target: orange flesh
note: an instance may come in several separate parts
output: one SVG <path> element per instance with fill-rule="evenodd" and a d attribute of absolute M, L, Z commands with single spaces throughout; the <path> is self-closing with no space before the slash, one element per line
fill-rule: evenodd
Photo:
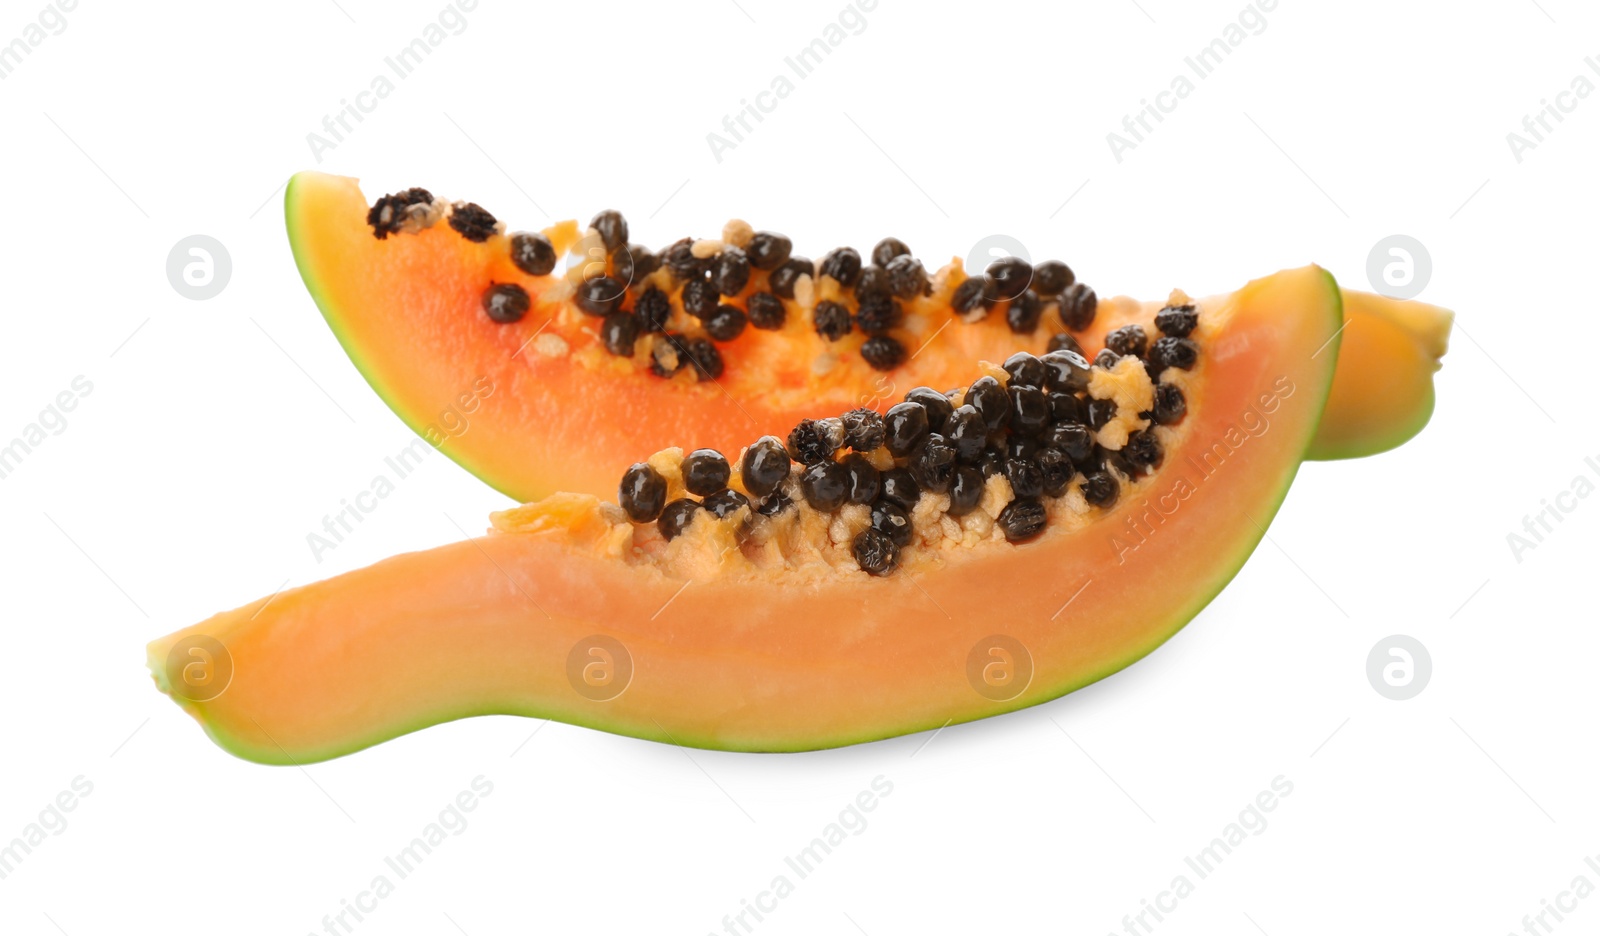
<path fill-rule="evenodd" d="M 1312 267 L 1279 273 L 1205 306 L 1201 365 L 1188 375 L 1189 416 L 1169 435 L 1164 467 L 1123 494 L 1115 508 L 1053 523 L 1037 541 L 1015 546 L 1003 542 L 917 553 L 900 572 L 878 580 L 842 564 L 760 569 L 737 552 L 692 567 L 672 555 L 608 554 L 608 508 L 583 498 L 560 497 L 513 512 L 508 532 L 398 557 L 220 615 L 149 645 L 151 667 L 162 690 L 174 690 L 165 662 L 175 640 L 196 633 L 218 638 L 232 655 L 235 676 L 226 691 L 209 702 L 180 701 L 228 751 L 256 761 L 301 763 L 339 755 L 431 724 L 477 714 L 508 713 L 551 718 L 639 737 L 733 750 L 789 751 L 859 742 L 982 717 L 1046 701 L 1128 666 L 1171 636 L 1228 582 L 1265 532 L 1317 427 L 1339 351 L 1340 295 L 1328 274 Z M 625 645 L 635 672 L 623 694 L 599 703 L 578 695 L 567 675 L 568 654 L 579 641 L 600 632 Z M 968 680 L 968 654 L 995 633 L 1021 642 L 1034 666 L 1027 688 L 1004 702 L 983 697 Z M 584 426 L 635 459 L 650 451 L 611 411 L 584 406 Z M 473 320 L 471 341 L 452 338 L 463 326 L 453 319 L 435 339 L 465 354 L 518 339 Z M 627 380 L 591 382 L 602 399 L 621 403 Z M 464 303 L 478 288 L 464 276 L 456 286 Z M 523 398 L 513 392 L 488 398 L 509 406 Z M 1159 303 L 1126 313 L 1147 320 Z M 633 410 L 645 416 L 674 401 Z"/>

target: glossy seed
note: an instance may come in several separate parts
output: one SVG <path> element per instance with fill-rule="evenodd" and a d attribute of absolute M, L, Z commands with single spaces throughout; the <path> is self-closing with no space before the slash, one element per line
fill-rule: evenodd
<path fill-rule="evenodd" d="M 1179 422 L 1186 413 L 1186 400 L 1181 388 L 1171 384 L 1158 384 L 1155 389 L 1154 401 L 1150 416 L 1157 424 L 1170 425 Z"/>
<path fill-rule="evenodd" d="M 681 469 L 685 486 L 689 493 L 704 497 L 714 493 L 727 487 L 731 474 L 731 468 L 725 457 L 718 450 L 704 448 L 695 450 L 683 459 Z"/>
<path fill-rule="evenodd" d="M 992 307 L 995 300 L 991 298 L 996 288 L 993 279 L 986 274 L 965 279 L 954 291 L 951 300 L 952 309 L 964 318 L 974 320 L 984 317 Z"/>
<path fill-rule="evenodd" d="M 619 504 L 634 523 L 647 523 L 656 520 L 662 512 L 667 492 L 667 483 L 661 474 L 648 464 L 640 462 L 633 465 L 624 473 L 619 488 Z"/>
<path fill-rule="evenodd" d="M 1079 424 L 1056 424 L 1044 435 L 1044 440 L 1047 445 L 1062 452 L 1076 465 L 1081 468 L 1089 463 L 1093 457 L 1095 449 L 1095 438 L 1087 426 Z"/>
<path fill-rule="evenodd" d="M 1192 369 L 1198 360 L 1199 346 L 1192 340 L 1187 338 L 1163 337 L 1155 342 L 1150 352 L 1150 361 L 1162 368 L 1175 367 L 1184 370 Z"/>
<path fill-rule="evenodd" d="M 1037 328 L 1042 315 L 1043 304 L 1038 294 L 1031 290 L 1025 290 L 1009 303 L 1006 314 L 1008 327 L 1014 334 L 1027 335 L 1032 334 Z"/>
<path fill-rule="evenodd" d="M 640 320 L 633 312 L 619 311 L 606 316 L 601 324 L 601 337 L 603 346 L 613 355 L 627 357 L 633 354 L 635 343 L 640 331 Z"/>
<path fill-rule="evenodd" d="M 538 276 L 548 275 L 554 268 L 558 260 L 557 254 L 548 238 L 544 234 L 535 232 L 521 232 L 513 235 L 510 239 L 510 253 L 513 264 L 521 271 L 529 275 Z"/>
<path fill-rule="evenodd" d="M 975 463 L 981 456 L 987 445 L 988 430 L 981 415 L 976 408 L 970 405 L 964 405 L 955 409 L 944 426 L 943 434 L 956 449 L 958 460 L 968 464 Z"/>
<path fill-rule="evenodd" d="M 888 371 L 900 366 L 906 359 L 906 349 L 898 339 L 887 335 L 877 335 L 867 339 L 863 344 L 861 351 L 862 358 L 874 369 L 880 371 Z"/>
<path fill-rule="evenodd" d="M 720 297 L 716 289 L 710 282 L 703 279 L 695 279 L 685 282 L 681 290 L 680 299 L 685 312 L 697 318 L 706 319 L 715 313 L 720 303 Z"/>
<path fill-rule="evenodd" d="M 1116 503 L 1119 493 L 1119 483 L 1109 474 L 1103 471 L 1095 471 L 1085 475 L 1082 484 L 1082 492 L 1086 501 L 1095 507 L 1108 508 Z"/>
<path fill-rule="evenodd" d="M 887 270 L 879 266 L 869 266 L 862 269 L 853 289 L 858 298 L 876 295 L 888 296 L 890 292 L 890 282 Z"/>
<path fill-rule="evenodd" d="M 748 321 L 744 311 L 733 305 L 722 304 L 713 315 L 705 320 L 704 325 L 708 335 L 716 341 L 725 342 L 735 339 L 745 330 Z"/>
<path fill-rule="evenodd" d="M 1034 460 L 1040 470 L 1044 494 L 1053 497 L 1059 497 L 1065 493 L 1076 470 L 1072 461 L 1068 455 L 1056 448 L 1047 448 L 1040 451 Z"/>
<path fill-rule="evenodd" d="M 1030 499 L 1021 499 L 1010 502 L 1002 511 L 996 521 L 1008 542 L 1016 544 L 1030 540 L 1038 536 L 1046 527 L 1048 518 L 1045 508 L 1039 501 Z"/>
<path fill-rule="evenodd" d="M 1168 306 L 1159 311 L 1155 318 L 1155 326 L 1164 335 L 1177 338 L 1187 338 L 1197 325 L 1198 317 L 1195 305 L 1186 304 L 1177 306 Z"/>
<path fill-rule="evenodd" d="M 1066 349 L 1059 349 L 1048 352 L 1039 359 L 1049 372 L 1044 389 L 1077 392 L 1087 389 L 1091 378 L 1090 363 L 1077 351 Z"/>
<path fill-rule="evenodd" d="M 521 285 L 511 284 L 495 284 L 485 291 L 482 298 L 482 307 L 486 314 L 494 321 L 502 323 L 511 323 L 521 320 L 530 308 L 530 298 Z"/>
<path fill-rule="evenodd" d="M 832 342 L 841 340 L 852 332 L 852 319 L 849 309 L 841 303 L 827 300 L 818 303 L 813 311 L 813 323 L 816 333 Z"/>
<path fill-rule="evenodd" d="M 930 433 L 910 456 L 908 466 L 920 489 L 938 494 L 948 492 L 957 464 L 956 450 L 941 435 Z"/>
<path fill-rule="evenodd" d="M 1137 324 L 1129 324 L 1113 330 L 1106 335 L 1105 346 L 1119 355 L 1129 355 L 1143 357 L 1149 345 L 1147 335 L 1143 327 Z"/>
<path fill-rule="evenodd" d="M 881 478 L 881 498 L 906 510 L 913 510 L 920 497 L 921 490 L 908 468 L 896 467 L 883 472 Z"/>
<path fill-rule="evenodd" d="M 1087 421 L 1087 408 L 1084 401 L 1072 393 L 1065 391 L 1052 391 L 1048 397 L 1051 408 L 1051 418 L 1054 423 L 1074 423 L 1081 424 Z"/>
<path fill-rule="evenodd" d="M 1098 430 L 1110 422 L 1116 415 L 1118 408 L 1114 399 L 1089 399 L 1087 407 L 1087 425 L 1094 430 Z"/>
<path fill-rule="evenodd" d="M 997 301 L 1014 299 L 1027 289 L 1031 282 L 1033 273 L 1032 266 L 1024 259 L 1014 256 L 1008 256 L 993 260 L 984 271 L 994 282 L 994 291 L 988 294 L 990 298 Z"/>
<path fill-rule="evenodd" d="M 1034 266 L 1032 288 L 1042 296 L 1057 296 L 1075 283 L 1075 274 L 1065 263 L 1055 260 L 1048 260 Z"/>
<path fill-rule="evenodd" d="M 660 258 L 641 244 L 629 244 L 611 254 L 613 274 L 618 280 L 630 286 L 641 282 L 661 266 Z"/>
<path fill-rule="evenodd" d="M 792 242 L 787 236 L 769 231 L 759 231 L 754 233 L 744 248 L 751 266 L 759 270 L 775 270 L 789 259 L 792 248 Z"/>
<path fill-rule="evenodd" d="M 1082 355 L 1084 351 L 1076 338 L 1066 332 L 1060 332 L 1053 335 L 1049 340 L 1047 346 L 1047 352 L 1054 352 L 1060 350 L 1067 350 Z"/>
<path fill-rule="evenodd" d="M 751 494 L 758 497 L 765 497 L 778 489 L 790 473 L 791 458 L 782 441 L 774 436 L 769 435 L 761 438 L 746 449 L 741 461 L 741 481 L 744 488 Z"/>
<path fill-rule="evenodd" d="M 762 499 L 756 508 L 757 512 L 765 517 L 775 517 L 793 504 L 792 500 L 785 492 L 777 491 Z"/>
<path fill-rule="evenodd" d="M 884 418 L 873 409 L 862 407 L 847 412 L 839 418 L 843 428 L 845 445 L 857 452 L 869 452 L 881 447 L 884 443 L 885 431 Z"/>
<path fill-rule="evenodd" d="M 1109 348 L 1103 348 L 1097 354 L 1093 361 L 1094 366 L 1101 369 L 1110 370 L 1116 367 L 1122 356 L 1115 351 Z"/>
<path fill-rule="evenodd" d="M 844 458 L 840 463 L 844 467 L 847 477 L 847 499 L 850 503 L 868 505 L 877 500 L 881 489 L 881 473 L 864 455 L 853 453 Z"/>
<path fill-rule="evenodd" d="M 871 252 L 871 261 L 874 265 L 887 268 L 894 259 L 911 254 L 910 248 L 902 241 L 893 237 L 885 237 L 876 244 Z"/>
<path fill-rule="evenodd" d="M 475 243 L 484 242 L 495 233 L 497 222 L 493 215 L 475 203 L 453 206 L 448 221 L 449 226 L 466 239 Z"/>
<path fill-rule="evenodd" d="M 972 512 L 980 503 L 986 488 L 985 477 L 978 468 L 970 465 L 960 465 L 955 470 L 949 492 L 950 502 L 946 512 L 949 516 L 958 517 Z"/>
<path fill-rule="evenodd" d="M 802 419 L 788 435 L 787 450 L 794 459 L 806 465 L 810 465 L 830 460 L 844 442 L 843 423 L 837 420 Z"/>
<path fill-rule="evenodd" d="M 848 493 L 848 472 L 841 464 L 831 461 L 824 461 L 809 465 L 800 475 L 800 492 L 810 506 L 819 511 L 829 512 L 837 509 L 845 504 Z"/>
<path fill-rule="evenodd" d="M 724 372 L 725 364 L 720 352 L 710 340 L 700 337 L 689 339 L 685 346 L 690 363 L 695 365 L 698 378 L 702 380 L 714 380 L 721 377 Z"/>
<path fill-rule="evenodd" d="M 991 448 L 986 448 L 979 458 L 977 466 L 985 479 L 997 476 L 1003 476 L 1005 472 L 1006 455 L 1003 449 Z"/>
<path fill-rule="evenodd" d="M 741 292 L 748 283 L 751 272 L 751 266 L 744 252 L 737 247 L 725 246 L 712 263 L 710 270 L 710 282 L 722 296 L 734 296 Z"/>
<path fill-rule="evenodd" d="M 1014 457 L 1006 459 L 1005 474 L 1016 498 L 1037 498 L 1043 493 L 1044 479 L 1042 471 L 1037 463 L 1032 459 Z"/>
<path fill-rule="evenodd" d="M 984 376 L 975 381 L 969 388 L 965 397 L 965 403 L 974 406 L 983 417 L 986 427 L 992 432 L 1005 426 L 1010 417 L 1010 399 L 1005 390 L 994 377 Z"/>
<path fill-rule="evenodd" d="M 706 510 L 719 519 L 726 519 L 736 513 L 739 509 L 749 506 L 749 500 L 745 495 L 737 491 L 726 488 L 704 499 L 702 505 Z"/>
<path fill-rule="evenodd" d="M 1046 389 L 1050 371 L 1049 366 L 1029 352 L 1017 352 L 1006 359 L 1002 366 L 1009 376 L 1008 386 L 1026 386 Z"/>
<path fill-rule="evenodd" d="M 608 253 L 626 245 L 629 234 L 628 224 L 621 213 L 613 209 L 608 209 L 600 212 L 591 219 L 589 226 L 598 233 Z"/>
<path fill-rule="evenodd" d="M 1043 446 L 1039 439 L 1011 433 L 1004 437 L 1004 452 L 1008 459 L 1015 458 L 1027 460 L 1034 459 Z"/>
<path fill-rule="evenodd" d="M 1036 436 L 1050 424 L 1052 414 L 1050 402 L 1043 391 L 1031 386 L 1009 386 L 1007 390 L 1010 405 L 1009 428 L 1013 434 L 1028 437 Z"/>
<path fill-rule="evenodd" d="M 1093 323 L 1097 309 L 1097 297 L 1092 289 L 1082 283 L 1076 283 L 1063 291 L 1059 306 L 1059 315 L 1064 326 L 1070 331 L 1083 331 Z"/>
<path fill-rule="evenodd" d="M 675 242 L 664 250 L 661 255 L 663 264 L 680 280 L 688 281 L 703 278 L 709 264 L 708 260 L 693 255 L 694 239 L 686 237 Z"/>
<path fill-rule="evenodd" d="M 746 299 L 748 321 L 752 327 L 763 330 L 777 330 L 782 328 L 786 319 L 786 308 L 782 301 L 770 292 L 755 292 Z"/>
<path fill-rule="evenodd" d="M 703 508 L 699 502 L 684 497 L 665 505 L 657 522 L 658 530 L 665 540 L 670 542 L 689 528 L 695 517 Z"/>
<path fill-rule="evenodd" d="M 818 268 L 820 275 L 830 276 L 846 288 L 853 287 L 863 267 L 859 252 L 850 247 L 841 247 L 830 252 L 823 257 Z"/>
<path fill-rule="evenodd" d="M 867 295 L 859 300 L 855 320 L 858 327 L 867 335 L 880 335 L 901 324 L 902 318 L 902 310 L 899 302 L 886 293 Z"/>
<path fill-rule="evenodd" d="M 926 294 L 930 287 L 929 277 L 921 261 L 909 255 L 903 255 L 895 258 L 885 265 L 889 277 L 890 291 L 901 300 L 908 300 Z"/>
<path fill-rule="evenodd" d="M 641 331 L 649 333 L 660 333 L 666 330 L 673 311 L 670 300 L 666 293 L 654 286 L 650 286 L 636 298 L 634 310 Z"/>
<path fill-rule="evenodd" d="M 578 288 L 572 299 L 580 310 L 589 315 L 600 316 L 607 315 L 619 309 L 626 294 L 625 287 L 615 279 L 605 274 L 585 280 Z"/>
<path fill-rule="evenodd" d="M 885 415 L 885 443 L 891 455 L 905 458 L 927 436 L 929 429 L 928 411 L 920 404 L 913 402 L 903 402 L 890 408 Z"/>
<path fill-rule="evenodd" d="M 891 573 L 899 563 L 899 549 L 887 535 L 875 529 L 869 528 L 857 534 L 853 542 L 852 550 L 859 567 L 870 575 L 881 576 Z"/>
<path fill-rule="evenodd" d="M 904 398 L 906 402 L 916 403 L 926 409 L 928 420 L 928 430 L 934 432 L 943 432 L 948 419 L 954 408 L 948 396 L 927 386 L 918 386 L 907 392 Z"/>
<path fill-rule="evenodd" d="M 904 547 L 910 543 L 914 530 L 913 524 L 907 508 L 897 503 L 882 498 L 872 506 L 869 523 L 870 527 L 888 536 L 897 546 Z"/>
<path fill-rule="evenodd" d="M 793 299 L 795 285 L 800 276 L 813 276 L 813 264 L 809 259 L 801 257 L 792 257 L 772 272 L 769 277 L 769 287 L 774 294 L 785 299 Z"/>
<path fill-rule="evenodd" d="M 1132 466 L 1142 474 L 1151 472 L 1160 467 L 1164 460 L 1164 448 L 1153 432 L 1147 430 L 1131 433 L 1122 451 Z"/>

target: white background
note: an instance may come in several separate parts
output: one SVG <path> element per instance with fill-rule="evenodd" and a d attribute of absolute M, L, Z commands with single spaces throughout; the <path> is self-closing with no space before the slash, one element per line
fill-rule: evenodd
<path fill-rule="evenodd" d="M 0 930 L 7 934 L 314 933 L 477 775 L 495 784 L 471 820 L 355 929 L 376 934 L 714 933 L 879 774 L 894 785 L 869 822 L 756 928 L 767 933 L 1115 932 L 1229 822 L 1279 774 L 1295 785 L 1269 821 L 1155 928 L 1165 933 L 1507 933 L 1570 885 L 1600 848 L 1595 782 L 1595 557 L 1600 498 L 1588 498 L 1519 563 L 1506 538 L 1600 458 L 1594 409 L 1597 95 L 1517 162 L 1505 137 L 1600 55 L 1600 13 L 1576 0 L 1468 4 L 1282 0 L 1255 34 L 1119 164 L 1105 138 L 1238 16 L 1242 0 L 1113 0 L 1043 5 L 878 3 L 853 34 L 739 146 L 715 160 L 705 138 L 838 16 L 843 0 L 533 6 L 488 0 L 318 165 L 305 138 L 439 14 L 443 1 L 132 5 L 86 0 L 0 84 L 5 206 L 0 441 L 10 440 L 80 374 L 94 390 L 0 485 L 5 677 L 0 683 L 0 842 L 11 839 L 80 774 L 94 791 L 0 886 Z M 790 233 L 806 255 L 895 234 L 934 259 L 1001 232 L 1068 262 L 1103 295 L 1219 292 L 1276 269 L 1315 260 L 1364 289 L 1367 251 L 1383 236 L 1406 232 L 1428 245 L 1435 269 L 1423 298 L 1460 311 L 1432 426 L 1403 449 L 1362 462 L 1307 465 L 1262 546 L 1230 588 L 1169 644 L 1128 671 L 1044 707 L 940 732 L 816 754 L 764 757 L 693 751 L 504 717 L 455 722 L 307 769 L 259 767 L 227 756 L 152 687 L 143 665 L 145 641 L 256 597 L 479 530 L 505 499 L 436 455 L 319 564 L 305 540 L 412 438 L 351 367 L 300 284 L 283 234 L 281 185 L 309 166 L 362 177 L 369 196 L 413 184 L 482 203 L 520 229 L 618 206 L 647 245 L 714 231 L 731 215 Z M 1368 650 L 1394 633 L 1412 634 L 1432 651 L 1434 679 L 1415 700 L 1387 701 L 1366 682 Z M 180 298 L 164 274 L 172 244 L 202 232 L 231 251 L 232 281 L 209 302 Z M 43 0 L 0 3 L 0 43 L 21 35 Z M 1557 930 L 1595 932 L 1600 897 L 1588 897 Z"/>

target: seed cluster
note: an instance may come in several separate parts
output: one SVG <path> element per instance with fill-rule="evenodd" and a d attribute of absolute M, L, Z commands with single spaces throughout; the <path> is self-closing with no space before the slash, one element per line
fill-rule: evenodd
<path fill-rule="evenodd" d="M 689 367 L 701 379 L 717 379 L 725 369 L 723 346 L 747 332 L 782 330 L 790 314 L 808 314 L 810 329 L 831 345 L 859 332 L 863 337 L 859 356 L 872 369 L 889 372 L 911 357 L 902 337 L 893 333 L 905 323 L 905 304 L 932 294 L 934 284 L 925 266 L 901 239 L 882 238 L 865 257 L 853 247 L 836 247 L 816 261 L 794 255 L 788 236 L 731 224 L 723 240 L 680 239 L 657 253 L 630 241 L 627 220 L 615 209 L 598 213 L 588 225 L 603 247 L 606 262 L 589 264 L 571 299 L 580 312 L 599 318 L 600 343 L 611 354 L 629 358 L 641 351 L 649 372 L 668 378 Z M 999 310 L 1012 333 L 1031 336 L 1042 326 L 1066 329 L 1052 335 L 1049 350 L 1081 350 L 1070 333 L 1086 330 L 1096 318 L 1097 297 L 1063 262 L 1052 260 L 1033 265 L 1017 257 L 1004 257 L 958 283 L 949 304 L 961 321 L 976 322 Z M 381 197 L 367 216 L 377 238 L 426 226 L 441 209 L 427 190 L 415 188 Z M 507 238 L 513 265 L 530 276 L 549 276 L 557 266 L 558 254 L 546 234 L 522 231 Z M 482 298 L 483 311 L 496 323 L 518 322 L 532 302 L 518 284 L 490 283 Z M 492 214 L 474 203 L 458 203 L 450 208 L 448 226 L 472 242 L 483 242 L 502 228 Z M 814 296 L 825 276 L 838 286 L 829 299 Z M 1163 347 L 1162 353 L 1183 360 L 1184 347 Z M 671 277 L 651 277 L 663 268 Z"/>
<path fill-rule="evenodd" d="M 959 518 L 979 508 L 992 477 L 1004 477 L 1012 497 L 994 520 L 1006 540 L 1017 545 L 1039 537 L 1050 521 L 1046 499 L 1066 496 L 1074 483 L 1087 505 L 1104 510 L 1117 504 L 1123 480 L 1131 482 L 1158 470 L 1165 455 L 1153 427 L 1131 432 L 1119 450 L 1102 447 L 1094 431 L 1117 416 L 1117 403 L 1089 395 L 1096 369 L 1120 368 L 1123 356 L 1133 356 L 1158 377 L 1167 365 L 1185 370 L 1194 364 L 1199 348 L 1189 336 L 1197 320 L 1193 305 L 1164 308 L 1155 321 L 1163 336 L 1152 343 L 1137 325 L 1117 330 L 1117 350 L 1091 364 L 1078 351 L 1063 348 L 1038 356 L 1018 352 L 1003 363 L 1005 379 L 984 375 L 966 387 L 943 392 L 918 386 L 883 414 L 861 407 L 835 417 L 800 420 L 783 439 L 766 435 L 744 449 L 734 490 L 732 466 L 721 453 L 705 448 L 690 453 L 680 464 L 685 496 L 667 503 L 668 480 L 650 463 L 636 463 L 622 476 L 618 502 L 635 524 L 653 523 L 668 542 L 683 534 L 702 511 L 721 521 L 733 521 L 741 507 L 772 519 L 801 508 L 829 515 L 854 504 L 870 508 L 870 522 L 852 541 L 852 553 L 860 569 L 876 576 L 891 573 L 914 538 L 913 514 L 924 496 L 945 495 L 944 516 Z M 1182 419 L 1186 406 L 1180 387 L 1158 382 L 1152 410 L 1137 414 L 1157 425 L 1169 425 Z M 852 261 L 834 259 L 842 273 Z M 1182 356 L 1158 348 L 1187 348 Z"/>

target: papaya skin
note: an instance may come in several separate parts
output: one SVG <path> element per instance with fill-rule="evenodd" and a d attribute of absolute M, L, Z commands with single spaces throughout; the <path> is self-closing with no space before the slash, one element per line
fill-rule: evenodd
<path fill-rule="evenodd" d="M 1017 350 L 1042 353 L 1058 323 L 1052 311 L 1032 335 L 1011 334 L 998 311 L 979 323 L 954 322 L 945 300 L 962 274 L 955 261 L 942 294 L 910 303 L 928 324 L 923 332 L 898 334 L 912 354 L 905 364 L 889 372 L 874 372 L 859 360 L 860 333 L 833 344 L 812 333 L 807 315 L 790 304 L 789 322 L 779 333 L 751 329 L 722 347 L 729 366 L 719 381 L 696 383 L 688 370 L 667 382 L 596 347 L 595 325 L 560 298 L 561 276 L 529 277 L 512 266 L 505 236 L 470 244 L 443 225 L 379 241 L 365 222 L 368 201 L 355 179 L 304 171 L 291 178 L 284 201 L 289 239 L 302 277 L 333 332 L 368 383 L 409 427 L 486 483 L 522 503 L 562 490 L 615 498 L 617 478 L 642 454 L 677 445 L 732 451 L 765 432 L 783 433 L 803 418 L 827 417 L 864 404 L 883 412 L 919 384 L 943 389 L 968 383 L 976 361 L 1000 362 Z M 1433 367 L 1403 342 L 1367 342 L 1373 328 L 1358 322 L 1358 352 L 1341 357 L 1342 385 L 1365 387 L 1377 373 L 1408 384 L 1406 402 L 1392 406 L 1356 391 L 1339 392 L 1329 406 L 1330 438 L 1318 438 L 1312 457 L 1348 457 L 1383 450 L 1413 435 L 1427 419 L 1418 381 L 1430 392 Z M 477 306 L 488 283 L 521 283 L 535 302 L 525 319 L 507 326 L 490 322 Z M 1095 323 L 1077 337 L 1090 358 L 1103 346 L 1104 335 L 1117 326 L 1146 318 L 1146 306 L 1126 297 L 1102 297 Z M 550 232 L 560 251 L 578 235 L 568 221 Z M 743 296 L 762 288 L 765 275 L 756 272 Z M 836 358 L 838 362 L 820 374 L 813 365 Z"/>
<path fill-rule="evenodd" d="M 1049 527 L 1035 542 L 1014 546 L 999 541 L 913 558 L 898 573 L 876 579 L 850 568 L 758 569 L 737 553 L 695 570 L 607 550 L 615 510 L 577 493 L 520 508 L 491 535 L 391 559 L 230 611 L 149 644 L 148 662 L 157 685 L 195 718 L 221 747 L 242 758 L 272 764 L 300 764 L 340 756 L 400 735 L 457 718 L 498 713 L 550 718 L 638 738 L 731 751 L 804 751 L 897 736 L 1037 705 L 1110 675 L 1150 653 L 1187 623 L 1232 579 L 1264 535 L 1317 431 L 1343 341 L 1341 292 L 1326 271 L 1310 266 L 1254 281 L 1239 292 L 1202 303 L 1202 360 L 1188 376 L 1189 414 L 1172 431 L 1164 465 L 1105 511 Z M 625 647 L 633 675 L 619 695 L 597 702 L 577 692 L 569 660 L 575 646 L 598 633 Z M 1032 674 L 1015 696 L 998 700 L 980 694 L 970 676 L 972 658 L 998 633 L 1024 646 Z M 169 661 L 183 640 L 199 636 L 221 641 L 233 675 L 222 693 L 194 702 Z"/>

